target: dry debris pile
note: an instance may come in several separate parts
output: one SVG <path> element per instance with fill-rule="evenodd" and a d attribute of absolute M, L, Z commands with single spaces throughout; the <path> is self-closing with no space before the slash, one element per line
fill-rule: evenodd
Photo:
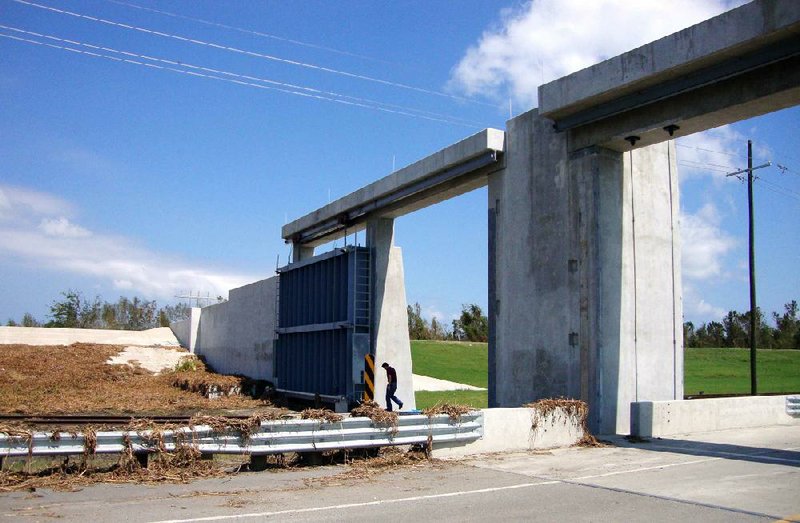
<path fill-rule="evenodd" d="M 373 401 L 366 401 L 351 410 L 351 416 L 358 417 L 367 417 L 371 419 L 375 425 L 385 427 L 390 427 L 396 432 L 398 424 L 398 414 L 395 412 L 389 412 Z"/>
<path fill-rule="evenodd" d="M 236 394 L 210 399 L 197 393 L 214 389 L 227 392 L 240 386 L 241 378 L 210 373 L 199 360 L 192 370 L 167 372 L 157 375 L 134 365 L 111 365 L 106 362 L 124 349 L 120 346 L 77 343 L 69 346 L 48 346 L 4 345 L 0 347 L 0 408 L 4 413 L 27 414 L 53 414 L 64 413 L 153 415 L 186 414 L 200 411 L 221 413 L 233 409 L 245 409 L 266 412 L 272 410 L 268 402 Z"/>
<path fill-rule="evenodd" d="M 337 423 L 343 421 L 343 416 L 327 409 L 313 409 L 309 408 L 302 411 L 300 414 L 301 419 L 319 420 L 325 423 Z"/>
<path fill-rule="evenodd" d="M 427 415 L 429 418 L 435 415 L 447 414 L 452 422 L 460 422 L 462 416 L 476 409 L 467 405 L 455 404 L 451 404 L 446 402 L 442 402 L 423 410 L 423 414 Z"/>
<path fill-rule="evenodd" d="M 564 413 L 563 423 L 566 424 L 568 419 L 572 417 L 577 418 L 583 434 L 581 438 L 575 445 L 589 447 L 597 447 L 604 446 L 590 432 L 588 426 L 588 417 L 589 409 L 587 404 L 580 400 L 564 398 L 557 398 L 553 399 L 543 399 L 523 405 L 523 407 L 533 409 L 533 414 L 532 429 L 536 429 L 545 418 L 550 417 L 552 423 L 556 423 L 553 415 L 558 408 Z"/>

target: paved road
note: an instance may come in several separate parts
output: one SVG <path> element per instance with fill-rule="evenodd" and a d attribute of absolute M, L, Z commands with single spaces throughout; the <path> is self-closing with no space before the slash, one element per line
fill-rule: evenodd
<path fill-rule="evenodd" d="M 792 426 L 699 434 L 644 443 L 630 443 L 622 438 L 613 438 L 613 446 L 602 448 L 576 448 L 534 453 L 497 455 L 461 462 L 395 469 L 364 480 L 350 478 L 346 467 L 305 468 L 282 472 L 247 473 L 223 480 L 205 480 L 186 485 L 98 485 L 73 493 L 43 492 L 0 495 L 0 520 L 47 521 L 57 517 L 63 521 L 338 521 L 346 520 L 437 521 L 535 520 L 540 521 L 645 521 L 649 522 L 708 521 L 800 521 L 800 426 Z"/>

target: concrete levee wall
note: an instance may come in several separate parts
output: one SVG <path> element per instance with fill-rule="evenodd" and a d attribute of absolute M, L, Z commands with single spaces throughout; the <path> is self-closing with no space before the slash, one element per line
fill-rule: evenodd
<path fill-rule="evenodd" d="M 754 397 L 719 398 L 667 401 L 646 401 L 631 404 L 631 434 L 640 437 L 659 437 L 696 432 L 700 432 L 779 425 L 800 424 L 800 418 L 794 418 L 786 412 L 786 396 L 756 396 Z"/>
<path fill-rule="evenodd" d="M 190 309 L 190 315 L 187 319 L 171 323 L 170 326 L 175 336 L 183 347 L 188 349 L 191 353 L 195 353 L 197 332 L 201 312 L 201 308 L 194 307 Z"/>
<path fill-rule="evenodd" d="M 166 327 L 155 328 L 141 331 L 94 329 L 61 328 L 23 327 L 0 327 L 0 344 L 53 345 L 69 345 L 75 343 L 87 343 L 144 346 L 161 346 L 174 347 L 180 345 L 179 341 L 170 329 Z"/>
<path fill-rule="evenodd" d="M 195 353 L 203 358 L 215 371 L 226 374 L 238 374 L 257 379 L 273 380 L 274 376 L 273 361 L 273 344 L 276 337 L 275 329 L 278 281 L 277 276 L 230 290 L 228 301 L 199 309 L 197 315 L 194 310 L 190 319 L 172 324 L 172 328 L 182 345 L 191 350 L 193 342 Z"/>
<path fill-rule="evenodd" d="M 483 409 L 484 431 L 482 438 L 471 443 L 433 443 L 433 455 L 438 458 L 457 458 L 469 455 L 502 452 L 511 452 L 574 446 L 585 435 L 578 416 L 570 415 L 560 407 L 545 415 L 532 408 L 505 408 Z"/>

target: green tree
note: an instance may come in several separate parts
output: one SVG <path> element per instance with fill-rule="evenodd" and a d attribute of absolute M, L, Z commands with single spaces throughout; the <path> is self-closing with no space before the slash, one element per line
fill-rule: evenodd
<path fill-rule="evenodd" d="M 93 300 L 88 300 L 78 291 L 69 290 L 65 292 L 62 292 L 63 300 L 53 302 L 50 307 L 50 311 L 51 321 L 46 326 L 51 327 L 74 328 L 95 328 L 100 327 L 100 316 L 101 304 L 98 296 Z"/>
<path fill-rule="evenodd" d="M 798 305 L 797 301 L 793 300 L 784 305 L 784 312 L 782 316 L 777 313 L 772 314 L 776 324 L 775 337 L 775 347 L 782 349 L 800 349 L 800 318 L 798 318 Z"/>
<path fill-rule="evenodd" d="M 475 304 L 463 304 L 461 314 L 458 320 L 453 320 L 453 337 L 457 339 L 465 339 L 469 341 L 485 342 L 488 341 L 488 318 L 484 316 L 480 307 Z"/>
<path fill-rule="evenodd" d="M 416 340 L 421 340 L 430 339 L 430 329 L 427 322 L 421 315 L 421 307 L 419 303 L 415 303 L 413 307 L 407 304 L 409 338 Z"/>
<path fill-rule="evenodd" d="M 6 326 L 13 327 L 17 326 L 17 325 L 16 321 L 12 318 L 9 318 L 6 324 Z"/>
<path fill-rule="evenodd" d="M 41 325 L 30 313 L 26 312 L 23 316 L 22 321 L 22 327 L 40 327 Z"/>

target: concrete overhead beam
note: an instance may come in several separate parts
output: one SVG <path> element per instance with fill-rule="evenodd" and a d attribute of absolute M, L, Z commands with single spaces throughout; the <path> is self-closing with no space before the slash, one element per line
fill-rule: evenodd
<path fill-rule="evenodd" d="M 646 45 L 539 87 L 540 114 L 554 121 L 558 130 L 570 132 L 570 149 L 575 150 L 595 144 L 622 151 L 631 147 L 623 138 L 635 134 L 642 139 L 636 146 L 647 146 L 670 138 L 662 127 L 672 124 L 680 126 L 676 136 L 689 134 L 795 105 L 800 100 L 800 4 L 795 0 L 758 0 Z"/>
<path fill-rule="evenodd" d="M 505 132 L 489 128 L 441 150 L 304 216 L 282 227 L 282 236 L 285 240 L 309 246 L 316 246 L 344 236 L 345 230 L 350 234 L 363 229 L 368 218 L 383 217 L 397 217 L 486 185 L 488 173 L 498 168 L 499 156 L 504 150 Z"/>

